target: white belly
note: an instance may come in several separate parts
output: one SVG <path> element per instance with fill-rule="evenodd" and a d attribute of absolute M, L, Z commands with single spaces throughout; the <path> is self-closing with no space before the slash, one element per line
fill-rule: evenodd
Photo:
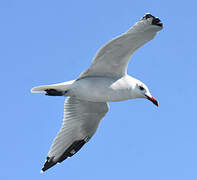
<path fill-rule="evenodd" d="M 89 77 L 74 82 L 71 87 L 69 91 L 69 95 L 77 97 L 79 99 L 89 101 L 97 102 L 101 102 L 120 101 L 130 99 L 131 97 L 130 91 L 131 91 L 128 83 L 124 77 L 120 79 L 115 78 Z"/>

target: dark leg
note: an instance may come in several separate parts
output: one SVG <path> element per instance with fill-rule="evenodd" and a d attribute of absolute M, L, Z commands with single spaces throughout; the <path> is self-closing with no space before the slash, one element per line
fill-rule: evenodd
<path fill-rule="evenodd" d="M 54 89 L 47 89 L 45 90 L 46 94 L 44 95 L 51 96 L 62 96 L 66 94 L 68 92 L 66 91 L 58 91 Z"/>

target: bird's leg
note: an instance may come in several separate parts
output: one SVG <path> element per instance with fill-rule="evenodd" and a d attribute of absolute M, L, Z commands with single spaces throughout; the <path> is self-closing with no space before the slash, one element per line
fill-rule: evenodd
<path fill-rule="evenodd" d="M 46 94 L 44 95 L 51 96 L 63 96 L 68 92 L 66 91 L 60 91 L 53 89 L 47 89 L 45 90 Z"/>

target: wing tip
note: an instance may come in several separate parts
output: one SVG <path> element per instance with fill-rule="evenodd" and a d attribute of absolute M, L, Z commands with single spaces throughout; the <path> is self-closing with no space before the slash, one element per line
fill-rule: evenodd
<path fill-rule="evenodd" d="M 42 174 L 45 172 L 42 170 L 39 172 Z"/>
<path fill-rule="evenodd" d="M 40 172 L 40 173 L 44 173 L 46 170 L 50 168 L 56 164 L 58 163 L 53 161 L 54 157 L 53 155 L 53 157 L 49 157 L 47 156 L 45 163 L 43 167 Z"/>
<path fill-rule="evenodd" d="M 47 157 L 43 167 L 40 172 L 40 173 L 44 173 L 47 170 L 55 165 L 60 163 L 66 159 L 72 156 L 81 149 L 81 148 L 89 139 L 89 137 L 84 138 L 86 139 L 78 140 L 74 141 L 64 152 L 58 159 L 57 161 L 53 161 L 55 156 L 49 157 L 48 155 Z"/>

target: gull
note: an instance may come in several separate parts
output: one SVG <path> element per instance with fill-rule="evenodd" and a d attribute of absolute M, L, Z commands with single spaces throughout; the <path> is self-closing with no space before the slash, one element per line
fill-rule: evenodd
<path fill-rule="evenodd" d="M 158 102 L 151 94 L 147 86 L 142 82 L 132 77 L 127 74 L 127 67 L 132 54 L 143 45 L 154 38 L 158 31 L 162 29 L 163 25 L 159 18 L 155 17 L 149 13 L 148 13 L 126 32 L 110 41 L 101 48 L 96 54 L 90 67 L 80 75 L 77 79 L 61 83 L 31 88 L 31 92 L 36 93 L 44 93 L 49 96 L 67 96 L 64 105 L 64 115 L 62 127 L 53 141 L 43 167 L 41 171 L 43 172 L 50 168 L 56 164 L 61 162 L 77 153 L 83 145 L 89 141 L 96 131 L 101 120 L 108 111 L 109 107 L 107 102 L 114 102 L 138 98 L 144 98 L 149 100 L 158 107 Z"/>

